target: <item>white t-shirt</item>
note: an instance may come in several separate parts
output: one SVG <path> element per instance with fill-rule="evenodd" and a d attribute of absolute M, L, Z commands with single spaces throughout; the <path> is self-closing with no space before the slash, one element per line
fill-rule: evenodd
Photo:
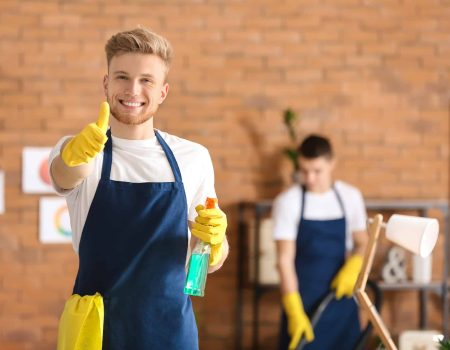
<path fill-rule="evenodd" d="M 111 175 L 111 180 L 136 183 L 149 182 L 175 182 L 174 176 L 167 158 L 156 137 L 143 140 L 132 140 L 122 139 L 112 136 L 113 148 Z M 194 221 L 197 214 L 195 210 L 196 206 L 205 202 L 206 197 L 216 198 L 214 183 L 214 172 L 212 162 L 208 150 L 201 145 L 164 132 L 159 131 L 161 136 L 171 149 L 179 166 L 186 195 L 188 212 L 188 220 Z M 82 183 L 72 190 L 64 190 L 57 187 L 52 178 L 53 186 L 58 194 L 66 197 L 70 218 L 74 249 L 77 253 L 79 244 L 85 222 L 101 176 L 103 152 L 94 159 L 94 169 L 91 175 L 84 179 Z M 50 154 L 49 165 L 57 155 L 58 157 L 62 145 L 69 136 L 61 138 Z"/>
<path fill-rule="evenodd" d="M 274 201 L 272 210 L 273 228 L 273 238 L 276 240 L 296 240 L 301 213 L 302 201 L 302 188 L 297 184 L 292 186 L 277 196 Z M 367 216 L 363 198 L 359 190 L 355 187 L 341 181 L 335 181 L 335 188 L 342 200 L 345 213 L 346 225 L 346 249 L 350 251 L 353 247 L 353 240 L 352 233 L 356 231 L 362 231 L 366 229 L 366 220 Z M 344 216 L 339 202 L 333 188 L 328 191 L 323 193 L 318 193 L 306 192 L 305 197 L 306 204 L 304 212 L 304 218 L 314 220 L 329 220 L 341 218 Z"/>

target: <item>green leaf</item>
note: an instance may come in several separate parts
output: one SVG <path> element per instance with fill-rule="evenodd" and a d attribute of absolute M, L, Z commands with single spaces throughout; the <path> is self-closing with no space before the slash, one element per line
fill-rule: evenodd
<path fill-rule="evenodd" d="M 450 350 L 450 340 L 448 339 L 441 339 L 443 340 L 439 340 L 439 344 L 440 344 L 439 350 Z"/>
<path fill-rule="evenodd" d="M 297 118 L 297 114 L 296 116 L 295 112 L 290 109 L 286 109 L 284 113 L 284 121 L 286 125 L 292 124 Z"/>
<path fill-rule="evenodd" d="M 286 109 L 284 113 L 284 123 L 286 126 L 288 130 L 289 134 L 291 140 L 295 142 L 297 138 L 296 132 L 294 126 L 294 122 L 298 121 L 298 117 L 293 110 L 289 109 Z"/>
<path fill-rule="evenodd" d="M 288 158 L 292 163 L 295 170 L 299 170 L 298 153 L 296 149 L 290 148 L 284 148 L 283 152 Z"/>

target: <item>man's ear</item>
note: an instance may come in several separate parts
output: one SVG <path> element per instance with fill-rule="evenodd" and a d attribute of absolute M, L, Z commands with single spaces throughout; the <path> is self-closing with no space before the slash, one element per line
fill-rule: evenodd
<path fill-rule="evenodd" d="M 161 89 L 161 93 L 159 103 L 157 104 L 161 104 L 166 98 L 169 91 L 169 84 L 167 83 L 165 83 Z"/>
<path fill-rule="evenodd" d="M 105 95 L 105 97 L 108 97 L 108 76 L 106 73 L 103 79 L 103 87 Z"/>

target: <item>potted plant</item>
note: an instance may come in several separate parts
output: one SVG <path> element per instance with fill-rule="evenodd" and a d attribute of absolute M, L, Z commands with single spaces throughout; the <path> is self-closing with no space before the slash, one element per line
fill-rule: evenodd
<path fill-rule="evenodd" d="M 450 340 L 448 339 L 443 339 L 439 340 L 439 348 L 437 349 L 442 350 L 450 350 Z"/>

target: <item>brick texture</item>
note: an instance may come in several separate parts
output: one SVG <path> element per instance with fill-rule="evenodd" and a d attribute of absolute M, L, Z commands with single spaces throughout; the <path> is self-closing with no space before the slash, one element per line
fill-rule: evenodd
<path fill-rule="evenodd" d="M 378 0 L 247 0 L 214 1 L 26 0 L 1 0 L 0 5 L 0 167 L 6 174 L 6 213 L 0 216 L 0 342 L 2 349 L 54 349 L 59 315 L 70 292 L 77 267 L 77 259 L 70 246 L 43 246 L 38 241 L 38 196 L 21 192 L 21 154 L 23 146 L 52 146 L 62 135 L 76 132 L 95 118 L 99 102 L 103 99 L 101 80 L 105 72 L 104 43 L 114 32 L 142 25 L 151 28 L 167 37 L 173 44 L 176 56 L 169 78 L 171 91 L 155 120 L 156 127 L 203 144 L 209 148 L 215 166 L 217 192 L 229 218 L 230 259 L 221 271 L 208 278 L 207 298 L 195 301 L 202 350 L 234 349 L 237 258 L 237 202 L 244 200 L 270 199 L 289 184 L 291 166 L 280 152 L 289 142 L 282 120 L 283 111 L 290 107 L 301 116 L 297 127 L 301 136 L 318 131 L 329 136 L 335 145 L 339 160 L 337 176 L 360 187 L 366 198 L 448 198 L 448 165 L 450 50 L 450 3 L 444 0 L 426 1 Z M 384 315 L 393 334 L 417 327 L 415 307 L 411 307 L 417 298 L 414 293 L 394 294 L 387 299 L 394 311 Z M 278 324 L 277 296 L 264 299 L 261 342 L 267 350 L 275 347 Z M 440 329 L 439 299 L 433 298 L 430 304 L 431 313 L 430 328 Z M 244 344 L 250 345 L 248 301 L 246 297 Z M 434 275 L 439 279 L 443 255 L 436 254 Z"/>

